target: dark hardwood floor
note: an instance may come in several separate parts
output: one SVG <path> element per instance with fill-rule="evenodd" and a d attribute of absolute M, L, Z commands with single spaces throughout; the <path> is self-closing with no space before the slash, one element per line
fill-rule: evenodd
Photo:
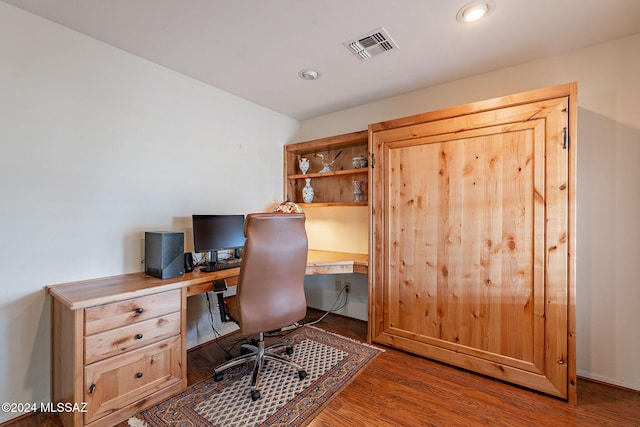
<path fill-rule="evenodd" d="M 376 359 L 349 385 L 309 424 L 313 427 L 333 426 L 554 426 L 640 426 L 640 392 L 626 390 L 582 379 L 578 383 L 578 405 L 574 406 L 557 399 L 479 375 L 395 350 L 387 349 Z M 188 383 L 193 384 L 210 376 L 214 367 L 225 359 L 224 352 L 220 346 L 227 347 L 239 340 L 240 335 L 233 335 L 220 341 L 188 351 Z M 335 315 L 330 315 L 316 326 L 362 341 L 366 340 L 366 323 Z M 61 426 L 55 415 L 35 414 L 1 425 L 7 427 Z M 321 313 L 310 308 L 306 321 L 319 317 Z M 235 345 L 233 355 L 238 354 L 240 345 Z M 117 427 L 126 427 L 127 423 L 121 423 Z"/>

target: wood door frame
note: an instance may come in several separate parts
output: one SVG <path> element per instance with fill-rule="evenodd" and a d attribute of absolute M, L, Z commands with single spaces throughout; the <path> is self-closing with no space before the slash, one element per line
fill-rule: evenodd
<path fill-rule="evenodd" d="M 577 163 L 577 82 L 565 84 L 463 105 L 369 125 L 369 152 L 372 157 L 372 170 L 378 164 L 382 165 L 381 159 L 377 158 L 381 152 L 382 142 L 375 133 L 391 129 L 406 128 L 408 138 L 412 138 L 410 126 L 503 108 L 564 97 L 568 98 L 569 111 L 568 148 L 568 184 L 567 288 L 567 374 L 567 400 L 573 404 L 577 404 L 576 371 L 576 197 Z M 373 220 L 384 214 L 384 202 L 375 189 L 381 187 L 380 174 L 372 171 L 369 189 L 370 231 L 369 266 L 369 313 L 368 340 L 372 341 L 382 331 L 384 319 L 382 300 L 382 286 L 375 285 L 382 282 L 383 269 L 382 262 L 376 258 L 381 249 L 379 242 L 384 231 L 380 228 L 381 220 Z M 460 362 L 459 366 L 465 367 L 465 362 Z M 436 355 L 421 354 L 428 357 Z"/>

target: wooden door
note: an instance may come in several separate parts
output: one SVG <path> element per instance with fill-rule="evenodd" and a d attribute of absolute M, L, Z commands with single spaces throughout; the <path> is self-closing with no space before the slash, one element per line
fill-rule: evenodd
<path fill-rule="evenodd" d="M 570 247 L 573 243 L 573 182 L 570 178 L 570 104 L 569 93 L 546 100 L 548 91 L 517 96 L 517 100 L 537 99 L 515 105 L 512 99 L 494 100 L 416 117 L 404 121 L 371 126 L 371 150 L 374 154 L 372 220 L 373 225 L 370 318 L 370 336 L 373 341 L 406 350 L 567 399 L 575 397 L 575 311 Z"/>

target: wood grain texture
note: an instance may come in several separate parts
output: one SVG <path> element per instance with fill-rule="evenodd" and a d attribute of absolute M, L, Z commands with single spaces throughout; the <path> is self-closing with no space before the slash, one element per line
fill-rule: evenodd
<path fill-rule="evenodd" d="M 569 87 L 569 101 L 568 110 L 570 114 L 568 124 L 569 128 L 568 143 L 569 154 L 568 189 L 569 193 L 568 210 L 568 282 L 568 317 L 567 321 L 569 337 L 566 350 L 569 355 L 576 354 L 576 283 L 576 241 L 577 231 L 576 222 L 577 214 L 576 210 L 577 206 L 577 136 L 578 105 L 577 100 L 577 82 Z M 577 402 L 577 390 L 576 359 L 570 356 L 567 361 L 569 379 L 568 383 L 569 402 Z"/>
<path fill-rule="evenodd" d="M 368 185 L 368 175 L 366 169 L 355 169 L 355 170 L 331 172 L 322 174 L 316 173 L 306 177 L 311 177 L 310 185 L 314 188 L 314 193 L 313 204 L 324 203 L 334 203 L 347 204 L 354 203 L 353 188 L 353 181 L 363 181 L 362 190 L 366 200 Z M 296 175 L 288 178 L 290 182 L 289 187 L 291 189 L 287 194 L 287 199 L 303 205 L 302 200 L 302 190 L 306 183 L 304 175 Z M 363 202 L 360 204 L 367 204 Z"/>
<path fill-rule="evenodd" d="M 53 402 L 75 402 L 75 396 L 82 396 L 83 390 L 83 348 L 82 344 L 83 336 L 83 314 L 82 310 L 75 311 L 71 310 L 59 301 L 51 298 L 52 330 L 59 333 L 52 333 L 51 342 L 51 368 L 52 372 L 51 397 Z M 61 420 L 67 425 L 82 425 L 82 413 L 76 412 L 60 413 Z"/>
<path fill-rule="evenodd" d="M 206 282 L 188 286 L 186 289 L 187 297 L 215 290 L 214 289 L 214 285 L 213 281 L 206 281 Z M 238 276 L 228 277 L 224 279 L 227 287 L 237 286 Z M 237 272 L 239 272 L 239 269 L 233 269 Z"/>
<path fill-rule="evenodd" d="M 95 279 L 47 286 L 48 293 L 59 302 L 72 310 L 93 307 L 125 300 L 156 294 L 160 292 L 175 290 L 186 288 L 188 296 L 210 290 L 214 280 L 224 279 L 228 280 L 229 286 L 235 286 L 240 268 L 230 268 L 230 269 L 207 273 L 197 269 L 182 276 L 170 279 L 160 279 L 141 273 L 134 273 Z M 314 273 L 313 267 L 307 270 L 307 274 L 328 274 L 344 272 L 344 266 L 349 265 L 350 273 L 354 269 L 365 274 L 368 263 L 368 254 L 355 254 L 339 252 L 309 250 L 308 259 L 311 267 L 322 265 L 323 273 Z"/>
<path fill-rule="evenodd" d="M 320 151 L 329 147 L 336 149 L 351 147 L 367 142 L 368 134 L 368 130 L 363 130 L 345 134 L 312 140 L 291 144 L 285 146 L 287 152 L 298 154 L 304 154 L 316 151 Z"/>
<path fill-rule="evenodd" d="M 91 364 L 85 367 L 85 389 L 89 391 L 93 385 L 93 392 L 86 392 L 87 411 L 84 422 L 89 423 L 111 413 L 127 408 L 133 403 L 151 394 L 162 390 L 169 386 L 182 383 L 181 377 L 182 351 L 180 344 L 180 336 L 172 338 L 135 350 Z"/>
<path fill-rule="evenodd" d="M 415 124 L 421 124 L 476 113 L 494 110 L 509 105 L 515 106 L 530 103 L 533 99 L 537 100 L 554 99 L 569 95 L 574 98 L 577 93 L 577 83 L 568 83 L 549 87 L 495 98 L 466 104 L 450 108 L 418 114 L 402 118 L 371 124 L 369 124 L 369 132 L 378 132 L 390 129 L 396 129 L 402 127 L 409 127 Z"/>
<path fill-rule="evenodd" d="M 137 323 L 92 335 L 84 338 L 85 359 L 85 363 L 89 364 L 120 353 L 139 348 L 153 342 L 176 335 L 181 334 L 181 311 L 176 312 L 161 316 Z"/>
<path fill-rule="evenodd" d="M 370 149 L 379 166 L 372 170 L 371 187 L 372 246 L 370 250 L 370 339 L 571 400 L 569 367 L 575 362 L 575 349 L 569 354 L 570 329 L 575 320 L 569 318 L 569 295 L 575 287 L 569 274 L 569 241 L 576 237 L 569 234 L 569 150 L 564 147 L 564 135 L 569 127 L 568 92 L 556 100 L 545 97 L 559 88 L 537 92 L 517 96 L 517 105 L 501 105 L 493 101 L 422 115 L 424 123 L 411 119 L 371 127 Z"/>
<path fill-rule="evenodd" d="M 349 272 L 354 272 L 358 273 L 363 272 L 362 269 L 365 269 L 365 274 L 368 266 L 368 255 L 344 252 L 315 250 L 309 250 L 307 260 L 307 274 L 334 274 L 340 272 L 331 268 L 338 268 L 341 266 L 345 266 L 349 268 Z M 323 273 L 315 273 L 322 268 Z"/>
<path fill-rule="evenodd" d="M 530 131 L 511 132 L 504 141 L 495 135 L 390 150 L 390 171 L 401 170 L 389 182 L 389 211 L 404 214 L 402 221 L 390 222 L 389 239 L 390 283 L 401 283 L 398 296 L 390 295 L 387 302 L 399 304 L 392 312 L 406 319 L 406 323 L 391 317 L 389 326 L 506 356 L 533 362 L 533 343 L 519 338 L 533 336 L 533 255 L 523 250 L 533 246 L 533 145 Z M 415 322 L 423 322 L 424 330 L 418 328 Z"/>
<path fill-rule="evenodd" d="M 180 289 L 175 289 L 170 291 L 157 293 L 141 297 L 119 301 L 88 308 L 84 310 L 85 322 L 85 335 L 90 335 L 128 325 L 137 323 L 180 310 Z"/>
<path fill-rule="evenodd" d="M 353 180 L 363 181 L 363 195 L 365 200 L 357 204 L 366 206 L 366 197 L 368 193 L 368 168 L 355 169 L 352 164 L 352 157 L 368 157 L 368 131 L 361 131 L 352 133 L 285 145 L 284 150 L 284 199 L 298 203 L 302 203 L 302 190 L 306 183 L 304 178 L 311 178 L 311 185 L 314 189 L 313 205 L 350 205 L 354 204 L 353 189 Z M 306 157 L 309 161 L 310 166 L 306 175 L 301 174 L 298 165 L 298 160 L 302 157 Z M 331 168 L 332 172 L 320 173 L 323 166 L 323 160 L 319 155 L 323 156 L 325 161 L 330 161 L 338 156 Z"/>

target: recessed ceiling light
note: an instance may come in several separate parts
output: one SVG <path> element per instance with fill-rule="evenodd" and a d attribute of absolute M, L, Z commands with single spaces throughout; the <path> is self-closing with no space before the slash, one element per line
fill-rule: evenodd
<path fill-rule="evenodd" d="M 463 23 L 467 23 L 474 22 L 486 16 L 492 12 L 495 8 L 495 3 L 491 0 L 477 0 L 473 2 L 466 5 L 459 10 L 456 17 L 457 21 Z"/>
<path fill-rule="evenodd" d="M 320 77 L 320 75 L 316 70 L 310 69 L 304 69 L 298 72 L 299 77 L 305 80 L 314 80 Z"/>

